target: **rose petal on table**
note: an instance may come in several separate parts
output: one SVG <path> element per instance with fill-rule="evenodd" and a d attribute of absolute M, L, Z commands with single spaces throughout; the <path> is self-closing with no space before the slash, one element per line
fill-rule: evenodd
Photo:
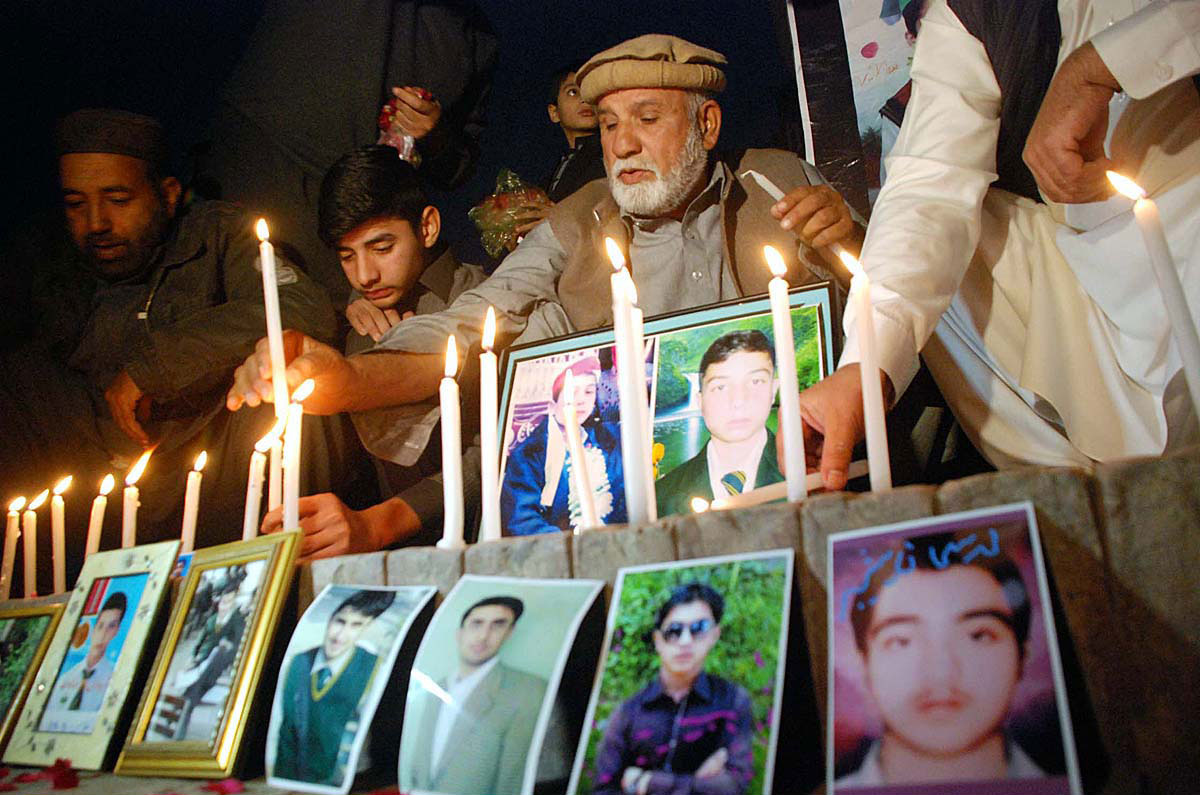
<path fill-rule="evenodd" d="M 216 781 L 211 781 L 201 787 L 201 789 L 226 795 L 234 795 L 245 791 L 245 786 L 241 781 L 235 778 L 227 778 L 227 779 Z"/>

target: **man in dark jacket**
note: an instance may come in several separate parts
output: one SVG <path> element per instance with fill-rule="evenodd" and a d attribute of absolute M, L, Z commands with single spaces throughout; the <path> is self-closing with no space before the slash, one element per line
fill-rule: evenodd
<path fill-rule="evenodd" d="M 275 421 L 270 410 L 238 417 L 223 410 L 221 396 L 230 373 L 266 328 L 262 281 L 252 217 L 231 205 L 214 201 L 181 206 L 179 181 L 160 170 L 166 154 L 162 128 L 155 120 L 123 111 L 83 109 L 60 122 L 57 141 L 67 236 L 60 233 L 21 257 L 33 274 L 33 340 L 3 356 L 4 383 L 0 387 L 0 427 L 7 451 L 0 463 L 0 480 L 6 491 L 30 490 L 66 473 L 73 473 L 82 497 L 109 471 L 120 476 L 147 446 L 156 451 L 140 484 L 139 542 L 176 537 L 186 471 L 199 452 L 206 449 L 212 462 L 204 476 L 197 545 L 233 540 L 240 526 L 248 461 L 254 441 Z M 334 317 L 323 291 L 281 257 L 277 276 L 283 325 L 297 324 L 328 340 L 334 333 Z M 332 425 L 312 422 L 312 439 L 306 427 L 305 479 L 309 487 L 328 486 L 341 441 L 322 438 Z M 69 527 L 84 527 L 88 498 L 69 500 Z M 105 547 L 114 546 L 119 512 L 110 510 Z M 82 553 L 82 543 L 68 543 L 68 553 Z"/>

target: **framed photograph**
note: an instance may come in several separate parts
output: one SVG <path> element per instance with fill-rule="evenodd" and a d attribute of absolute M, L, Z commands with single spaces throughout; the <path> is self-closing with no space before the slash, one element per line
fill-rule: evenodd
<path fill-rule="evenodd" d="M 712 498 L 729 494 L 723 479 L 728 474 L 741 491 L 783 480 L 775 455 L 777 384 L 774 373 L 774 338 L 768 299 L 764 298 L 720 304 L 656 318 L 645 323 L 647 393 L 653 409 L 653 445 L 660 516 L 688 511 L 692 497 Z M 604 525 L 627 522 L 613 335 L 610 329 L 514 347 L 505 354 L 501 400 L 501 525 L 506 535 L 524 535 L 577 529 L 582 519 L 578 496 L 572 492 L 569 455 L 563 430 L 565 373 L 573 373 L 576 412 L 584 438 L 584 454 L 599 518 Z M 831 286 L 823 284 L 791 290 L 794 342 L 801 389 L 829 373 L 833 363 Z"/>
<path fill-rule="evenodd" d="M 66 600 L 57 597 L 53 602 L 34 603 L 24 600 L 0 601 L 0 752 L 7 743 L 63 611 Z"/>
<path fill-rule="evenodd" d="M 610 608 L 601 666 L 594 686 L 568 792 L 574 795 L 663 795 L 674 792 L 709 792 L 730 795 L 770 795 L 786 656 L 794 552 L 789 549 L 625 568 L 619 571 Z"/>
<path fill-rule="evenodd" d="M 304 613 L 290 640 L 276 687 L 267 740 L 266 763 L 268 784 L 282 789 L 345 795 L 352 786 L 361 752 L 377 708 L 390 679 L 399 652 L 417 616 L 430 604 L 437 590 L 431 587 L 366 587 L 328 584 Z"/>
<path fill-rule="evenodd" d="M 601 592 L 604 582 L 589 580 L 543 580 L 467 575 L 460 579 L 439 608 L 423 638 L 410 677 L 399 758 L 399 787 L 405 793 L 446 793 L 450 795 L 531 795 L 538 777 L 539 763 L 564 668 L 582 621 Z"/>
<path fill-rule="evenodd" d="M 239 750 L 292 578 L 299 536 L 297 532 L 273 534 L 195 551 L 181 586 L 133 724 L 115 769 L 120 774 L 215 778 L 231 775 L 237 762 Z"/>
<path fill-rule="evenodd" d="M 829 602 L 829 686 L 826 790 L 832 793 L 902 793 L 918 787 L 925 793 L 987 792 L 1080 795 L 1081 787 L 1052 614 L 1033 507 L 1024 503 L 836 534 L 828 540 Z"/>
<path fill-rule="evenodd" d="M 41 766 L 51 764 L 59 757 L 71 758 L 73 766 L 87 771 L 104 767 L 114 735 L 122 730 L 124 712 L 154 619 L 167 591 L 168 579 L 176 559 L 180 542 L 172 541 L 95 553 L 87 558 L 29 693 L 3 758 L 6 763 Z"/>

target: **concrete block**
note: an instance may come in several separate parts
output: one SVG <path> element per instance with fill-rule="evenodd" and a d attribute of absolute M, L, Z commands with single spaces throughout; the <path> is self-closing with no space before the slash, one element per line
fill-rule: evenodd
<path fill-rule="evenodd" d="M 386 552 L 386 582 L 390 585 L 430 585 L 437 588 L 439 599 L 444 598 L 463 573 L 463 552 L 454 550 L 445 550 L 434 547 L 409 547 Z"/>
<path fill-rule="evenodd" d="M 611 587 L 615 581 L 617 570 L 621 567 L 676 560 L 677 546 L 673 530 L 668 522 L 640 526 L 618 526 L 587 531 L 572 538 L 571 551 L 574 576 L 581 579 L 602 579 Z"/>
<path fill-rule="evenodd" d="M 385 552 L 380 552 L 341 556 L 333 558 L 318 559 L 309 564 L 314 598 L 326 584 L 369 585 L 381 585 L 386 583 L 384 564 Z"/>
<path fill-rule="evenodd" d="M 1115 611 L 1110 623 L 1128 642 L 1120 654 L 1109 653 L 1124 679 L 1122 695 L 1127 698 L 1138 769 L 1148 792 L 1194 792 L 1200 777 L 1200 757 L 1195 739 L 1200 732 L 1200 480 L 1200 448 L 1171 456 L 1102 466 L 1096 472 L 1097 494 L 1103 511 L 1102 530 L 1112 576 Z"/>
<path fill-rule="evenodd" d="M 493 542 L 479 543 L 469 546 L 464 555 L 464 573 L 473 574 L 538 578 L 569 578 L 571 574 L 570 544 L 573 537 L 567 533 L 550 533 L 538 535 L 503 538 Z"/>
<path fill-rule="evenodd" d="M 678 556 L 680 560 L 784 548 L 793 548 L 800 560 L 800 527 L 796 504 L 780 503 L 727 511 L 711 511 L 699 514 L 685 514 L 667 520 L 673 525 L 678 544 Z"/>

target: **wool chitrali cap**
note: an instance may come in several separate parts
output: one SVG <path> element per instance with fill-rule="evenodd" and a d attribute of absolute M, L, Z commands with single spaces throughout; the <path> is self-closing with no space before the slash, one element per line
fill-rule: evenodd
<path fill-rule="evenodd" d="M 594 55 L 577 71 L 576 76 L 583 100 L 594 104 L 601 96 L 616 90 L 631 88 L 672 88 L 712 93 L 720 92 L 725 88 L 726 78 L 721 68 L 728 60 L 720 53 L 691 43 L 678 37 L 664 34 L 646 34 L 627 41 Z"/>
<path fill-rule="evenodd" d="M 55 133 L 56 155 L 77 153 L 110 153 L 134 157 L 158 166 L 165 162 L 167 154 L 166 138 L 163 126 L 154 118 L 127 111 L 114 109 L 80 109 L 59 120 Z"/>

